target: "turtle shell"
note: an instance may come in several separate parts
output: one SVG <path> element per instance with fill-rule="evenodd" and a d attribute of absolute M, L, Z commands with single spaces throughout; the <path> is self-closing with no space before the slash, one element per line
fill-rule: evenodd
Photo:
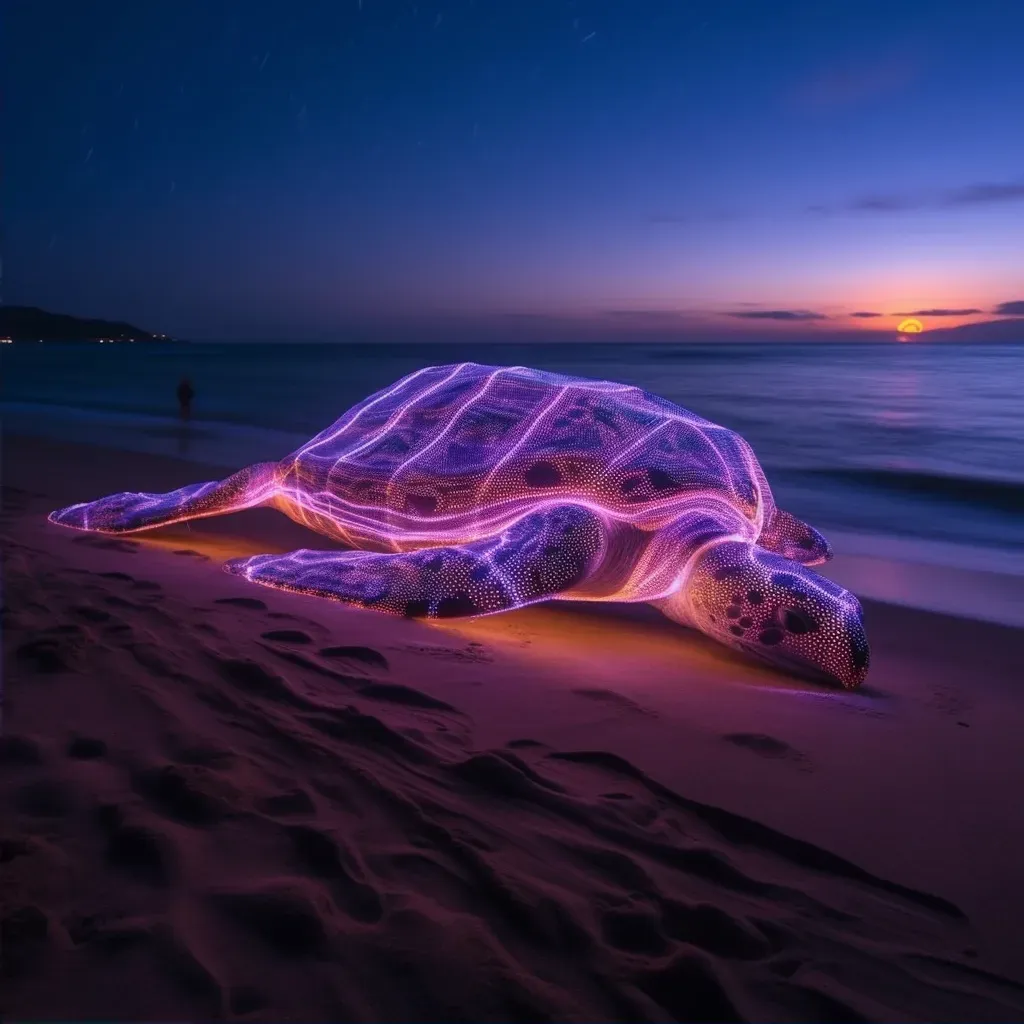
<path fill-rule="evenodd" d="M 331 498 L 331 515 L 389 532 L 406 531 L 441 540 L 494 534 L 537 504 L 558 500 L 581 501 L 650 530 L 678 515 L 689 503 L 717 498 L 759 526 L 775 505 L 751 447 L 738 435 L 637 387 L 528 369 L 463 363 L 422 369 L 367 398 L 285 460 L 306 491 L 320 491 Z"/>

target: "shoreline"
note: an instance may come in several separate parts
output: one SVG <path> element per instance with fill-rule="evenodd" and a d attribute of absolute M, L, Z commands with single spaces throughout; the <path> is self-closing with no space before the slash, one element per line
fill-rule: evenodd
<path fill-rule="evenodd" d="M 1024 952 L 1017 941 L 1024 899 L 1017 881 L 1024 843 L 1016 796 L 1024 785 L 1018 739 L 1024 726 L 1024 630 L 865 600 L 873 666 L 866 687 L 849 694 L 798 683 L 678 627 L 649 607 L 551 604 L 445 625 L 400 620 L 250 585 L 219 570 L 226 557 L 329 543 L 265 508 L 115 539 L 65 530 L 44 521 L 51 508 L 122 489 L 165 490 L 202 478 L 192 462 L 5 435 L 3 442 L 5 573 L 4 841 L 15 851 L 0 885 L 1 908 L 36 935 L 0 1002 L 10 1017 L 455 1019 L 676 1017 L 812 1020 L 852 1012 L 866 1019 L 1017 1019 L 1024 1014 Z M 62 1002 L 56 978 L 82 978 L 77 1004 Z M 274 947 L 278 929 L 288 928 L 299 950 Z"/>

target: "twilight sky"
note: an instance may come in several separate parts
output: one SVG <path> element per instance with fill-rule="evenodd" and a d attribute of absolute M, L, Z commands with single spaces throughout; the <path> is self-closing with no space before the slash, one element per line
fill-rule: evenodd
<path fill-rule="evenodd" d="M 191 337 L 325 337 L 454 325 L 540 337 L 576 330 L 621 338 L 668 331 L 821 333 L 852 328 L 892 330 L 900 315 L 924 311 L 925 326 L 946 326 L 1024 309 L 1024 8 L 1022 0 L 602 0 L 11 0 L 3 23 L 4 301 L 136 322 L 146 328 Z"/>

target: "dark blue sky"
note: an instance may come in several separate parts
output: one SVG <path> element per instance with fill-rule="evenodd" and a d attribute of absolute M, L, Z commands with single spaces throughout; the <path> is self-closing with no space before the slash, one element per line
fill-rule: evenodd
<path fill-rule="evenodd" d="M 112 316 L 185 336 L 329 336 L 357 325 L 462 323 L 554 334 L 564 319 L 621 337 L 678 323 L 709 330 L 824 330 L 895 325 L 894 315 L 925 310 L 990 310 L 1024 298 L 1024 7 L 1022 0 L 802 2 L 774 0 L 418 0 L 175 0 L 12 0 L 4 22 L 4 300 L 86 315 Z M 928 326 L 957 323 L 982 314 L 924 317 Z"/>

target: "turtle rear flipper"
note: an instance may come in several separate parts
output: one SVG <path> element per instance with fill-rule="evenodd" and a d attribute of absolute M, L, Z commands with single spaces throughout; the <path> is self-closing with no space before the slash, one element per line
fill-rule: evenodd
<path fill-rule="evenodd" d="M 275 494 L 277 463 L 262 463 L 247 467 L 222 481 L 212 481 L 188 485 L 168 493 L 121 492 L 88 502 L 76 504 L 53 512 L 48 517 L 50 522 L 74 529 L 113 534 L 137 532 L 181 521 L 224 514 L 267 503 Z"/>
<path fill-rule="evenodd" d="M 412 618 L 446 618 L 478 616 L 521 607 L 558 595 L 579 585 L 600 565 L 606 545 L 606 528 L 600 516 L 590 509 L 574 504 L 549 505 L 523 517 L 497 536 L 458 546 L 427 548 L 397 554 L 356 551 L 299 550 L 283 555 L 259 555 L 227 562 L 224 569 L 261 585 L 338 600 L 352 605 Z"/>
<path fill-rule="evenodd" d="M 765 549 L 805 565 L 815 565 L 822 564 L 830 560 L 833 554 L 831 546 L 824 536 L 811 526 L 791 514 L 776 508 L 770 521 L 766 524 L 758 541 L 759 545 Z"/>

